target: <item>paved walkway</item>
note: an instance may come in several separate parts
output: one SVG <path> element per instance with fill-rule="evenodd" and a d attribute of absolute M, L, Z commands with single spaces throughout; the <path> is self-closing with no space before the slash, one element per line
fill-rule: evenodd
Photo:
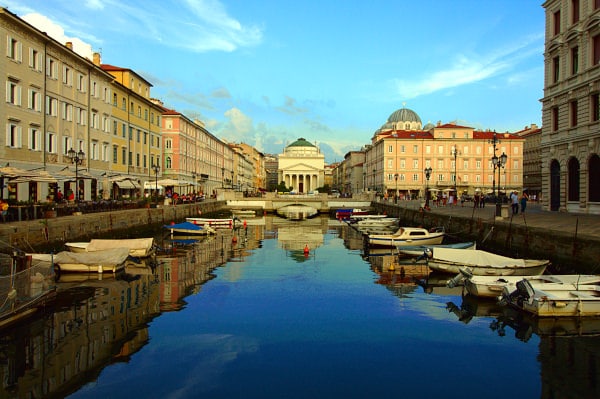
<path fill-rule="evenodd" d="M 525 214 L 520 212 L 515 215 L 511 215 L 510 206 L 508 209 L 508 218 L 501 220 L 496 220 L 495 223 L 510 223 L 522 225 L 526 224 L 529 228 L 536 228 L 562 231 L 568 234 L 570 233 L 579 237 L 585 236 L 600 241 L 600 215 L 577 214 L 562 212 L 554 212 L 542 210 L 540 205 L 530 201 L 527 206 Z M 488 204 L 483 208 L 473 208 L 473 202 L 466 202 L 463 207 L 459 204 L 454 206 L 442 206 L 438 207 L 432 206 L 430 212 L 448 215 L 459 215 L 466 218 L 481 219 L 487 221 L 494 221 L 496 209 L 494 204 Z M 399 201 L 397 205 L 401 207 L 412 209 L 419 209 L 421 205 L 422 201 Z M 388 204 L 394 203 L 388 200 Z"/>

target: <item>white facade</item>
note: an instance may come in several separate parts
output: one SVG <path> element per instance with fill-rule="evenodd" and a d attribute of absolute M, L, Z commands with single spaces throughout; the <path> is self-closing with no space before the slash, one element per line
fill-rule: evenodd
<path fill-rule="evenodd" d="M 287 187 L 298 193 L 307 193 L 324 185 L 324 180 L 325 158 L 317 146 L 307 141 L 303 137 L 299 139 L 285 148 L 283 154 L 279 154 L 278 184 L 283 181 Z"/>

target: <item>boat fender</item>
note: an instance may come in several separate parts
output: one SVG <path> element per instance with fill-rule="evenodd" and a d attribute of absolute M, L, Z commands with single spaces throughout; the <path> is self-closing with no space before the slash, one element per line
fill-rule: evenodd
<path fill-rule="evenodd" d="M 304 254 L 308 254 L 310 252 L 309 249 L 308 245 L 306 244 L 304 248 Z"/>

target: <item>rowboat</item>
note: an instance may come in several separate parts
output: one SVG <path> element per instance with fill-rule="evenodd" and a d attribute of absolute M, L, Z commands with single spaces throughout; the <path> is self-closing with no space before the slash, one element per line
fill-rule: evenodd
<path fill-rule="evenodd" d="M 192 217 L 188 217 L 185 221 L 201 226 L 208 226 L 214 228 L 233 228 L 236 218 L 208 218 Z"/>
<path fill-rule="evenodd" d="M 481 297 L 497 298 L 501 296 L 504 290 L 507 289 L 512 292 L 516 289 L 516 283 L 522 280 L 524 276 L 476 276 L 472 275 L 464 280 L 464 285 L 467 292 L 471 295 Z M 537 276 L 527 276 L 526 278 L 534 288 L 543 289 L 547 287 L 551 288 L 560 286 L 564 289 L 574 290 L 583 285 L 589 285 L 600 284 L 600 275 L 539 275 Z"/>
<path fill-rule="evenodd" d="M 357 208 L 349 209 L 344 208 L 336 210 L 336 219 L 346 219 L 360 215 L 367 215 L 369 211 L 363 209 Z"/>
<path fill-rule="evenodd" d="M 172 236 L 177 235 L 181 236 L 181 235 L 185 236 L 204 235 L 214 234 L 215 230 L 211 227 L 207 225 L 199 225 L 189 222 L 182 222 L 182 223 L 166 225 L 162 227 L 169 230 Z"/>
<path fill-rule="evenodd" d="M 151 236 L 150 238 L 122 239 L 93 239 L 88 242 L 68 242 L 65 245 L 69 251 L 79 253 L 101 251 L 108 249 L 120 247 L 124 247 L 129 249 L 129 255 L 136 257 L 142 258 L 151 256 L 155 249 L 154 240 Z"/>
<path fill-rule="evenodd" d="M 90 252 L 79 252 L 63 251 L 56 254 L 54 258 L 55 269 L 59 272 L 96 272 L 100 273 L 107 272 L 116 272 L 124 269 L 126 260 L 129 256 L 129 249 L 124 247 L 118 247 L 109 249 Z"/>
<path fill-rule="evenodd" d="M 539 275 L 543 274 L 550 261 L 546 260 L 523 259 L 507 257 L 482 250 L 473 250 L 437 247 L 426 250 L 428 255 L 424 257 L 428 266 L 433 270 L 445 273 L 452 273 L 456 274 L 460 273 L 461 269 L 466 267 L 472 275 L 483 275 L 506 276 L 514 275 L 519 276 L 526 276 Z"/>
<path fill-rule="evenodd" d="M 578 285 L 575 290 L 556 284 L 552 285 L 548 284 L 542 287 L 537 287 L 533 285 L 525 278 L 516 283 L 513 291 L 507 288 L 503 291 L 502 302 L 524 311 L 541 317 L 550 316 L 554 317 L 593 316 L 600 316 L 600 285 L 588 284 Z"/>
<path fill-rule="evenodd" d="M 409 256 L 419 256 L 424 254 L 428 249 L 433 248 L 445 248 L 468 249 L 476 249 L 476 242 L 464 242 L 460 243 L 440 244 L 429 245 L 425 245 L 403 246 L 401 245 L 397 246 L 397 250 L 400 255 Z"/>
<path fill-rule="evenodd" d="M 395 233 L 389 234 L 368 234 L 368 241 L 369 245 L 374 246 L 395 247 L 409 245 L 422 245 L 441 244 L 445 235 L 443 228 L 436 228 L 430 231 L 424 228 L 414 227 L 400 227 Z"/>
<path fill-rule="evenodd" d="M 367 228 L 388 227 L 393 226 L 399 222 L 399 218 L 393 218 L 386 217 L 382 218 L 372 218 L 358 219 L 353 225 L 359 228 Z"/>

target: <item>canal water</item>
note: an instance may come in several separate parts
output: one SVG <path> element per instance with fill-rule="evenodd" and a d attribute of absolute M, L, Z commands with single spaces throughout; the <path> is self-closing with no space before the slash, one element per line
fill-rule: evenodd
<path fill-rule="evenodd" d="M 447 289 L 443 283 L 447 277 L 430 275 L 425 267 L 399 261 L 384 251 L 365 252 L 361 235 L 343 223 L 323 217 L 293 222 L 274 216 L 248 220 L 246 226 L 234 231 L 220 229 L 217 235 L 186 246 L 181 243 L 150 265 L 131 265 L 119 276 L 60 275 L 57 302 L 46 314 L 0 333 L 2 386 L 0 398 L 68 397 L 73 398 L 414 398 L 600 398 L 600 320 L 533 320 L 498 306 L 492 301 L 478 301 L 462 296 L 461 288 Z M 156 236 L 165 251 L 174 243 Z"/>

